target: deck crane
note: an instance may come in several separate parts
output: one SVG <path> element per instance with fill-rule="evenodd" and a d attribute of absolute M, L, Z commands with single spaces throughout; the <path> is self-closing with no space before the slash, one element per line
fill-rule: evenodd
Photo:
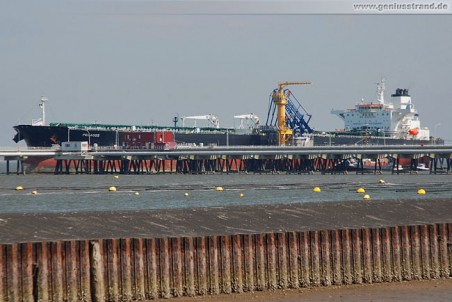
<path fill-rule="evenodd" d="M 289 103 L 288 99 L 289 95 L 289 91 L 285 92 L 284 87 L 291 85 L 304 85 L 311 84 L 311 82 L 282 82 L 278 84 L 279 88 L 274 90 L 272 96 L 272 102 L 276 105 L 277 109 L 277 115 L 278 137 L 278 144 L 281 146 L 286 144 L 288 140 L 292 137 L 294 131 L 287 126 L 286 111 L 286 107 Z"/>
<path fill-rule="evenodd" d="M 244 129 L 245 127 L 245 123 L 247 128 L 256 128 L 258 127 L 260 122 L 259 118 L 256 114 L 252 113 L 249 114 L 237 115 L 234 116 L 234 119 L 236 119 L 240 120 L 240 124 L 238 128 L 240 129 Z"/>
<path fill-rule="evenodd" d="M 202 120 L 210 122 L 215 128 L 219 128 L 220 124 L 218 116 L 211 114 L 206 114 L 208 115 L 192 116 L 187 116 L 181 117 L 182 123 L 183 123 L 183 127 L 185 127 L 185 120 L 194 120 L 195 122 L 194 127 L 196 127 L 196 121 L 198 120 Z"/>

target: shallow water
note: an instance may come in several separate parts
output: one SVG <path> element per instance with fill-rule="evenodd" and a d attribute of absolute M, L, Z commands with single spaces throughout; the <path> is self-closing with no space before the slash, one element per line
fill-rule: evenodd
<path fill-rule="evenodd" d="M 213 175 L 121 175 L 116 178 L 112 175 L 0 175 L 0 213 L 18 212 L 22 213 L 45 212 L 76 212 L 81 211 L 158 209 L 225 206 L 245 204 L 251 205 L 264 204 L 287 204 L 313 202 L 325 202 L 351 200 L 363 201 L 363 194 L 356 193 L 356 188 L 363 187 L 373 200 L 393 199 L 448 198 L 452 196 L 452 176 L 423 174 L 413 175 L 359 175 L 355 174 L 343 175 L 302 175 L 217 174 Z M 417 195 L 418 188 L 426 189 L 427 195 Z M 317 186 L 321 188 L 321 193 L 315 193 L 312 189 Z M 116 186 L 117 192 L 111 192 L 107 190 L 111 186 Z M 23 191 L 15 191 L 16 186 L 24 187 Z M 223 187 L 224 191 L 220 192 L 216 191 L 217 186 Z M 380 179 L 384 180 L 386 184 L 379 184 Z M 38 194 L 31 194 L 35 189 Z"/>

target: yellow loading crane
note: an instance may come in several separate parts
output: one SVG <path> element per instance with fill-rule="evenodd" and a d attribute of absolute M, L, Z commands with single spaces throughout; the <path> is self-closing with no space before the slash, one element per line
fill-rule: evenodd
<path fill-rule="evenodd" d="M 279 89 L 274 91 L 272 97 L 272 102 L 276 105 L 277 109 L 277 122 L 279 135 L 278 140 L 279 145 L 282 146 L 286 144 L 288 140 L 293 136 L 293 130 L 287 127 L 286 118 L 286 106 L 288 103 L 288 93 L 284 93 L 284 87 L 291 85 L 304 85 L 311 84 L 311 82 L 282 82 L 278 84 Z"/>

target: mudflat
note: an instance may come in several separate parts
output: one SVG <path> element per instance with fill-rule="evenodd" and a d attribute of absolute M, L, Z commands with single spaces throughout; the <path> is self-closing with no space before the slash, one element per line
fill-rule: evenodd
<path fill-rule="evenodd" d="M 431 224 L 436 223 L 452 223 L 452 199 L 414 199 L 412 200 L 378 200 L 288 204 L 212 207 L 200 207 L 184 209 L 171 209 L 128 211 L 105 211 L 18 213 L 0 213 L 0 243 L 9 243 L 66 240 L 110 239 L 115 238 L 149 238 L 246 234 L 274 232 L 328 230 L 335 229 Z"/>
<path fill-rule="evenodd" d="M 184 302 L 205 302 L 209 301 L 228 302 L 232 301 L 237 302 L 247 301 L 264 302 L 297 302 L 301 301 L 318 302 L 375 302 L 379 301 L 404 302 L 408 301 L 413 302 L 447 302 L 452 301 L 452 279 L 442 279 L 440 280 L 427 280 L 403 282 L 379 283 L 360 285 L 352 285 L 336 287 L 332 286 L 328 287 L 309 288 L 284 290 L 242 293 L 238 294 L 207 296 L 203 297 L 188 297 L 178 298 L 177 301 Z"/>

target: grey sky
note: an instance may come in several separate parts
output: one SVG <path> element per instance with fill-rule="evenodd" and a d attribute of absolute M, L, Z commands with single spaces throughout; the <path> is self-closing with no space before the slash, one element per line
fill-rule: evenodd
<path fill-rule="evenodd" d="M 237 14 L 227 15 L 215 14 L 191 15 L 153 14 L 156 4 L 149 1 L 0 1 L 0 83 L 1 91 L 0 146 L 14 146 L 12 125 L 28 123 L 41 115 L 38 106 L 41 95 L 48 96 L 47 120 L 55 122 L 89 122 L 172 125 L 172 116 L 218 114 L 222 126 L 234 126 L 233 115 L 254 112 L 265 122 L 269 95 L 279 81 L 312 81 L 314 85 L 289 87 L 312 115 L 311 126 L 321 130 L 332 130 L 344 127 L 342 122 L 330 113 L 331 109 L 350 108 L 362 98 L 375 99 L 376 82 L 383 76 L 386 80 L 386 100 L 398 88 L 408 88 L 422 120 L 422 126 L 427 126 L 439 136 L 452 139 L 452 120 L 450 116 L 452 76 L 452 15 L 341 15 Z"/>

